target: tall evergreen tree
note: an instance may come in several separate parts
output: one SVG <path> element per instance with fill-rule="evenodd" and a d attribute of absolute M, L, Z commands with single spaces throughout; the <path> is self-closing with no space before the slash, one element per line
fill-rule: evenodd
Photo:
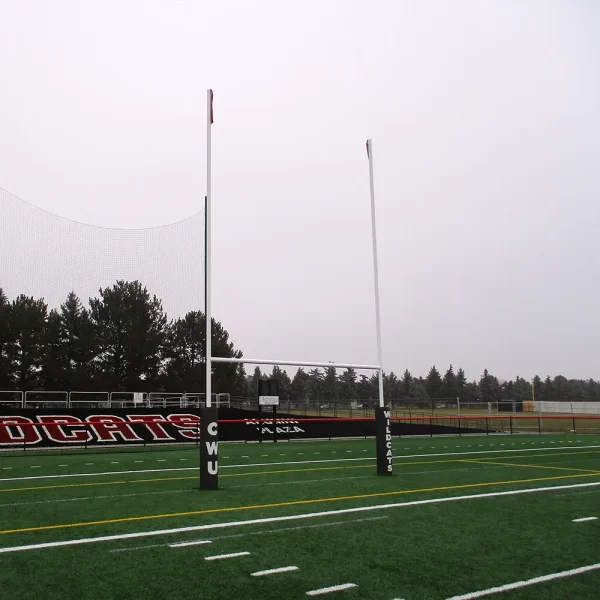
<path fill-rule="evenodd" d="M 253 371 L 252 375 L 249 376 L 248 385 L 250 392 L 250 398 L 257 398 L 258 394 L 259 380 L 263 379 L 263 375 L 259 366 L 256 366 Z"/>
<path fill-rule="evenodd" d="M 533 379 L 532 388 L 532 397 L 529 399 L 541 400 L 542 391 L 543 385 L 541 379 L 538 375 L 535 375 Z"/>
<path fill-rule="evenodd" d="M 447 370 L 444 376 L 443 381 L 443 396 L 449 398 L 454 398 L 459 396 L 459 392 L 457 382 L 457 378 L 454 372 L 452 363 Z"/>
<path fill-rule="evenodd" d="M 60 307 L 60 339 L 64 349 L 64 359 L 66 363 L 65 372 L 63 380 L 63 389 L 69 390 L 85 388 L 94 377 L 93 363 L 98 351 L 98 346 L 94 328 L 91 321 L 89 311 L 85 309 L 75 292 L 71 291 L 66 300 Z"/>
<path fill-rule="evenodd" d="M 291 396 L 294 401 L 304 403 L 308 401 L 310 394 L 311 377 L 301 368 L 299 368 L 294 376 L 291 386 Z"/>
<path fill-rule="evenodd" d="M 99 344 L 98 366 L 106 386 L 118 390 L 133 391 L 148 386 L 143 383 L 147 380 L 156 381 L 161 363 L 166 331 L 166 320 L 160 300 L 155 296 L 151 297 L 146 288 L 137 281 L 131 282 L 119 281 L 110 288 L 100 289 L 100 298 L 90 299 L 91 317 Z"/>
<path fill-rule="evenodd" d="M 406 368 L 401 379 L 401 388 L 402 396 L 408 397 L 410 394 L 410 386 L 413 378 L 411 374 Z"/>
<path fill-rule="evenodd" d="M 357 376 L 356 371 L 352 368 L 348 368 L 338 377 L 339 387 L 339 393 L 341 398 L 348 400 L 356 399 L 358 398 L 357 383 Z"/>
<path fill-rule="evenodd" d="M 44 353 L 42 365 L 41 380 L 45 390 L 63 390 L 68 389 L 65 385 L 65 376 L 68 366 L 65 354 L 65 345 L 61 335 L 61 319 L 59 314 L 56 310 L 52 310 L 48 315 L 46 323 L 44 339 Z"/>
<path fill-rule="evenodd" d="M 309 374 L 309 386 L 310 402 L 320 402 L 323 398 L 323 387 L 324 375 L 320 368 L 310 369 Z"/>
<path fill-rule="evenodd" d="M 35 300 L 31 297 L 21 295 L 12 302 L 9 314 L 9 328 L 11 340 L 8 347 L 8 355 L 10 367 L 14 375 L 14 382 L 20 390 L 35 389 L 40 381 L 40 373 L 45 352 L 44 346 L 47 311 L 47 306 L 43 300 Z"/>
<path fill-rule="evenodd" d="M 278 365 L 275 365 L 269 378 L 272 379 L 277 380 L 278 384 L 279 396 L 281 401 L 289 401 L 291 393 L 291 386 L 292 382 L 286 371 L 281 369 Z"/>
<path fill-rule="evenodd" d="M 357 390 L 359 399 L 364 400 L 374 399 L 378 397 L 377 387 L 377 383 L 363 374 L 361 374 L 357 386 Z"/>
<path fill-rule="evenodd" d="M 545 401 L 550 401 L 555 399 L 552 379 L 548 375 L 544 381 L 542 387 L 541 398 L 536 398 Z"/>
<path fill-rule="evenodd" d="M 526 380 L 518 376 L 515 378 L 514 391 L 515 399 L 520 402 L 523 402 L 531 400 L 531 384 Z"/>
<path fill-rule="evenodd" d="M 396 375 L 392 370 L 390 373 L 384 373 L 383 377 L 384 381 L 384 397 L 386 400 L 391 402 L 392 399 L 397 399 L 401 397 L 401 390 L 402 386 L 400 381 Z"/>
<path fill-rule="evenodd" d="M 0 288 L 0 389 L 12 389 L 13 373 L 10 348 L 12 340 L 12 333 L 10 327 L 10 310 L 11 306 L 9 301 L 2 288 Z"/>
<path fill-rule="evenodd" d="M 335 367 L 327 367 L 325 370 L 322 387 L 323 391 L 323 399 L 330 401 L 337 401 L 338 397 L 338 383 L 337 372 Z"/>
<path fill-rule="evenodd" d="M 429 397 L 433 399 L 443 397 L 443 388 L 441 375 L 434 365 L 430 370 L 428 374 L 425 382 L 425 386 Z"/>
<path fill-rule="evenodd" d="M 456 374 L 457 395 L 462 398 L 466 391 L 466 387 L 468 382 L 464 370 L 461 368 L 459 368 Z"/>
<path fill-rule="evenodd" d="M 175 391 L 204 392 L 206 383 L 206 325 L 204 312 L 199 311 L 190 311 L 184 317 L 170 323 L 167 329 L 164 356 L 166 363 L 164 367 L 166 378 L 165 387 Z M 244 369 L 240 373 L 239 365 L 227 363 L 213 363 L 212 372 L 213 393 L 235 393 L 240 389 L 244 390 L 246 386 L 241 380 L 244 376 Z M 221 357 L 242 358 L 242 353 L 234 348 L 233 344 L 229 341 L 229 334 L 220 323 L 212 319 L 211 333 L 212 355 Z M 249 394 L 254 397 L 257 388 Z"/>
<path fill-rule="evenodd" d="M 485 369 L 479 383 L 480 400 L 484 402 L 495 402 L 501 399 L 501 394 L 500 385 L 496 377 L 493 376 Z"/>

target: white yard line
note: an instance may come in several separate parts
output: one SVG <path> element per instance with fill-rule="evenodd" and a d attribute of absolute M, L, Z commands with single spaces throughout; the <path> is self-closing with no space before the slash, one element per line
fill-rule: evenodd
<path fill-rule="evenodd" d="M 358 587 L 358 585 L 353 583 L 344 583 L 346 584 L 341 584 L 333 586 L 317 589 L 306 592 L 306 595 L 311 596 L 323 595 L 324 594 L 341 591 Z"/>
<path fill-rule="evenodd" d="M 594 517 L 590 517 L 580 518 L 572 520 L 572 522 L 576 523 L 580 523 L 585 522 L 598 520 L 598 517 L 592 516 Z"/>
<path fill-rule="evenodd" d="M 231 553 L 227 554 L 215 555 L 205 557 L 205 561 L 210 561 L 226 559 L 233 558 L 250 555 L 250 552 L 246 551 L 240 551 L 242 552 Z"/>
<path fill-rule="evenodd" d="M 255 536 L 280 533 L 301 530 L 319 528 L 342 525 L 351 524 L 368 521 L 385 520 L 389 516 L 374 517 L 355 519 L 349 519 L 342 521 L 329 522 L 312 525 L 306 525 L 291 527 L 279 528 L 236 534 L 212 537 L 211 541 L 216 541 L 226 539 L 234 539 L 251 536 Z M 151 545 L 138 546 L 132 547 L 118 548 L 110 550 L 110 552 L 119 552 L 134 551 L 167 546 L 175 546 L 172 544 L 153 544 Z"/>
<path fill-rule="evenodd" d="M 298 566 L 287 566 L 283 567 L 254 572 L 255 573 L 251 573 L 251 576 L 256 577 L 288 572 L 293 571 L 299 570 Z"/>
<path fill-rule="evenodd" d="M 36 544 L 31 544 L 16 546 L 0 547 L 0 554 L 31 550 L 45 549 L 86 544 L 163 535 L 169 535 L 194 531 L 205 531 L 243 526 L 325 517 L 343 514 L 350 514 L 414 506 L 509 496 L 569 489 L 577 489 L 596 486 L 600 486 L 600 482 L 589 482 L 585 483 L 522 489 L 461 496 L 454 496 L 386 504 L 364 506 L 337 510 L 270 517 L 240 521 L 232 521 L 168 529 L 145 531 L 131 533 L 56 541 Z"/>
<path fill-rule="evenodd" d="M 110 499 L 117 500 L 123 497 L 132 497 L 148 495 L 153 495 L 190 492 L 190 488 L 186 489 L 170 490 L 159 491 L 141 492 L 125 494 L 117 494 L 97 496 L 91 496 L 71 498 L 58 498 L 46 500 L 23 502 L 19 502 L 0 504 L 0 508 L 7 507 L 26 506 L 30 505 L 45 504 L 59 503 L 79 501 L 85 501 L 105 499 Z"/>
<path fill-rule="evenodd" d="M 500 593 L 538 584 L 578 575 L 596 570 L 600 570 L 600 563 L 590 565 L 564 571 L 517 582 L 470 593 L 451 597 L 445 600 L 471 600 L 495 594 Z"/>
<path fill-rule="evenodd" d="M 77 477 L 115 476 L 115 475 L 171 472 L 184 471 L 196 471 L 199 467 L 183 467 L 177 468 L 138 469 L 119 471 L 108 471 L 92 473 L 76 473 L 4 478 L 0 478 L 0 482 L 7 481 L 15 481 L 41 479 L 55 479 Z M 514 449 L 479 451 L 436 453 L 404 455 L 394 455 L 394 460 L 418 458 L 472 455 L 519 452 L 551 452 L 557 450 L 572 449 L 568 446 L 555 447 L 522 449 Z M 363 457 L 361 458 L 343 458 L 312 460 L 255 463 L 226 465 L 220 465 L 221 469 L 260 467 L 265 466 L 274 466 L 297 465 L 327 463 L 361 461 L 375 461 L 376 457 Z M 600 445 L 578 446 L 577 449 L 593 449 L 600 448 Z"/>
<path fill-rule="evenodd" d="M 195 541 L 184 542 L 180 542 L 167 545 L 171 548 L 187 547 L 192 546 L 211 544 L 213 542 L 210 540 L 193 540 Z"/>

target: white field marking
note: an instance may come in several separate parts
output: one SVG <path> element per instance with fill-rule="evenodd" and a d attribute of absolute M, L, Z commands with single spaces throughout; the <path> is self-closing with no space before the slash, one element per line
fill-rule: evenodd
<path fill-rule="evenodd" d="M 268 454 L 262 454 L 261 457 L 268 457 Z"/>
<path fill-rule="evenodd" d="M 184 542 L 180 542 L 172 544 L 170 544 L 167 546 L 171 548 L 186 547 L 190 546 L 203 545 L 210 544 L 213 542 L 210 540 L 194 540 L 196 541 Z"/>
<path fill-rule="evenodd" d="M 255 573 L 251 573 L 251 576 L 256 577 L 287 572 L 299 570 L 298 566 L 287 566 L 283 567 L 254 572 Z"/>
<path fill-rule="evenodd" d="M 206 556 L 205 559 L 206 561 L 210 561 L 226 559 L 250 555 L 250 552 L 246 551 L 240 551 L 242 552 L 231 553 L 218 555 Z M 181 544 L 184 545 L 191 545 L 189 544 Z M 174 547 L 173 545 L 169 547 Z"/>
<path fill-rule="evenodd" d="M 13 468 L 14 467 L 3 467 L 3 470 L 9 470 Z"/>
<path fill-rule="evenodd" d="M 5 478 L 0 478 L 0 482 L 43 479 L 58 479 L 76 477 L 114 476 L 116 475 L 154 473 L 185 471 L 196 471 L 198 467 L 181 467 L 175 468 L 137 469 L 131 470 L 85 473 L 75 473 Z M 551 448 L 510 449 L 500 450 L 458 452 L 416 454 L 406 455 L 394 455 L 394 459 L 422 458 L 488 454 L 519 452 L 551 452 L 556 450 L 571 449 L 567 446 L 556 446 Z M 375 461 L 376 457 L 360 457 L 358 458 L 345 458 L 310 460 L 274 462 L 222 465 L 220 469 L 272 466 L 296 465 L 360 461 Z M 580 446 L 580 449 L 593 449 L 600 448 L 600 445 Z"/>
<path fill-rule="evenodd" d="M 600 490 L 588 490 L 590 491 L 573 492 L 565 494 L 557 494 L 557 497 L 570 497 L 574 495 L 579 495 L 596 493 L 600 493 Z"/>
<path fill-rule="evenodd" d="M 141 463 L 144 461 L 142 460 L 135 460 L 134 463 Z"/>
<path fill-rule="evenodd" d="M 31 468 L 41 468 L 41 465 L 32 465 Z"/>
<path fill-rule="evenodd" d="M 186 461 L 189 459 L 185 458 L 181 458 L 178 460 L 182 461 Z"/>
<path fill-rule="evenodd" d="M 211 541 L 216 541 L 224 539 L 235 539 L 243 537 L 262 535 L 273 533 L 286 532 L 300 530 L 333 526 L 366 521 L 383 520 L 388 518 L 386 515 L 379 517 L 375 517 L 329 522 L 312 525 L 307 525 L 292 527 L 280 528 L 237 534 L 212 537 Z M 155 544 L 142 546 L 118 548 L 110 550 L 110 552 L 118 552 L 133 551 L 168 546 L 170 544 Z"/>
<path fill-rule="evenodd" d="M 548 575 L 536 577 L 534 578 L 483 590 L 462 595 L 454 596 L 445 600 L 471 600 L 494 594 L 500 593 L 554 580 L 560 579 L 577 575 L 600 569 L 600 563 L 590 565 L 564 571 Z"/>
<path fill-rule="evenodd" d="M 166 462 L 166 459 L 157 459 L 157 462 Z"/>
<path fill-rule="evenodd" d="M 358 585 L 353 583 L 348 583 L 344 584 L 341 584 L 333 586 L 312 590 L 305 593 L 309 596 L 314 596 L 321 595 L 333 592 L 342 591 L 353 588 L 358 587 Z"/>
<path fill-rule="evenodd" d="M 598 519 L 598 517 L 587 517 L 583 518 L 580 518 L 572 520 L 572 522 L 576 523 L 580 523 L 584 522 L 593 521 Z"/>
<path fill-rule="evenodd" d="M 111 461 L 110 464 L 119 464 L 119 461 Z"/>
<path fill-rule="evenodd" d="M 71 498 L 65 498 L 23 502 L 19 502 L 0 504 L 0 508 L 31 505 L 60 503 L 78 501 L 86 501 L 100 499 L 117 499 L 125 497 L 189 492 L 189 489 L 181 489 L 177 490 L 171 490 L 108 495 Z M 373 475 L 364 475 L 362 476 L 339 477 L 302 480 L 296 480 L 250 484 L 228 485 L 226 489 L 233 489 L 272 486 L 295 485 L 299 484 L 318 483 L 343 480 L 368 479 Z M 473 467 L 451 469 L 431 470 L 404 473 L 404 475 L 417 475 L 426 474 L 449 473 L 469 471 L 473 470 Z M 479 470 L 501 468 L 505 465 L 490 465 L 488 466 L 482 466 Z M 586 492 L 574 492 L 576 494 L 593 493 L 600 493 L 600 489 Z M 570 496 L 575 494 L 571 494 L 562 494 L 559 496 Z"/>
<path fill-rule="evenodd" d="M 249 456 L 247 455 L 243 455 L 242 458 L 249 458 Z M 225 458 L 224 456 L 223 458 Z"/>
<path fill-rule="evenodd" d="M 94 464 L 95 463 L 85 463 L 85 466 L 90 466 Z"/>
<path fill-rule="evenodd" d="M 194 531 L 205 531 L 235 527 L 325 517 L 343 514 L 352 514 L 412 506 L 416 506 L 486 498 L 493 498 L 533 493 L 600 486 L 600 481 L 585 483 L 522 489 L 461 496 L 453 496 L 403 502 L 365 506 L 327 511 L 251 519 L 240 521 L 231 521 L 159 530 L 145 531 L 87 538 L 83 538 L 17 546 L 0 547 L 0 554 L 22 551 L 52 548 L 154 536 L 175 534 Z"/>
<path fill-rule="evenodd" d="M 350 453 L 352 452 L 352 450 L 348 450 L 345 452 Z"/>
<path fill-rule="evenodd" d="M 305 453 L 299 452 L 298 451 L 297 455 L 302 455 Z"/>
<path fill-rule="evenodd" d="M 92 496 L 72 498 L 62 498 L 46 500 L 0 504 L 0 508 L 9 507 L 43 504 L 61 503 L 79 501 L 86 501 L 100 499 L 118 499 L 124 497 L 131 497 L 147 495 L 152 495 L 176 493 L 189 492 L 191 489 L 179 489 L 177 490 L 170 490 L 146 492 L 141 492 L 125 494 L 119 494 L 96 496 Z"/>
<path fill-rule="evenodd" d="M 70 465 L 66 464 L 60 464 L 57 466 L 62 467 L 67 467 Z"/>
<path fill-rule="evenodd" d="M 286 456 L 286 454 L 285 453 L 281 453 L 280 456 Z"/>

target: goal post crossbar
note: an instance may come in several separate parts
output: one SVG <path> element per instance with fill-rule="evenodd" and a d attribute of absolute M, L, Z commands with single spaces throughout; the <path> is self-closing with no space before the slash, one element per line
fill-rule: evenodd
<path fill-rule="evenodd" d="M 371 370 L 380 371 L 381 367 L 377 365 L 366 365 L 347 363 L 325 362 L 301 361 L 266 359 L 238 358 L 218 357 L 212 356 L 212 362 L 221 363 L 225 363 L 244 364 L 244 363 L 260 365 L 279 365 L 299 367 L 329 367 L 364 370 Z"/>

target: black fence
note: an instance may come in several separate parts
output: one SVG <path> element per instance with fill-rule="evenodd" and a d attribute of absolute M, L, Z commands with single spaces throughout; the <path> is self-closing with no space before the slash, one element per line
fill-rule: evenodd
<path fill-rule="evenodd" d="M 16 411 L 0 411 L 0 450 L 24 450 L 44 448 L 75 448 L 145 446 L 155 446 L 177 444 L 197 444 L 200 436 L 200 419 L 198 411 L 161 411 L 118 409 L 91 411 L 87 409 L 55 410 L 33 410 L 21 409 Z M 368 418 L 300 417 L 292 414 L 271 415 L 263 411 L 260 421 L 255 411 L 222 407 L 219 411 L 219 440 L 224 441 L 247 442 L 370 437 L 375 436 L 375 420 Z M 412 422 L 392 422 L 392 436 L 458 434 L 468 431 L 460 422 L 445 422 L 430 418 Z M 476 427 L 468 430 L 483 433 L 487 431 Z"/>

